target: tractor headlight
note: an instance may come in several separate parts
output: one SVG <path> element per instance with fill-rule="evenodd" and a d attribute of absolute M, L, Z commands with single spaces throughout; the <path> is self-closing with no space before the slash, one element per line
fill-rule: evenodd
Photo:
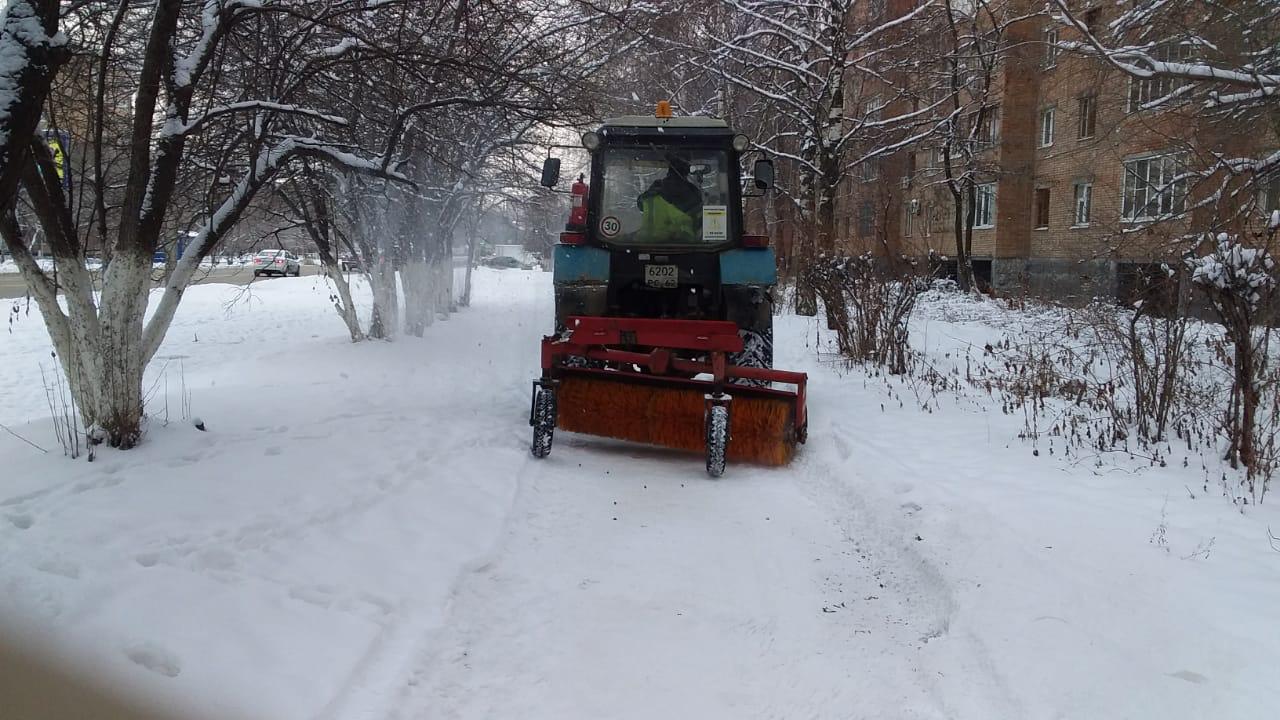
<path fill-rule="evenodd" d="M 583 147 L 590 151 L 594 151 L 600 147 L 601 141 L 600 136 L 594 132 L 587 132 L 582 135 L 581 140 Z"/>
<path fill-rule="evenodd" d="M 740 153 L 745 152 L 750 146 L 750 140 L 746 135 L 738 134 L 733 137 L 732 142 L 732 146 L 734 150 Z"/>

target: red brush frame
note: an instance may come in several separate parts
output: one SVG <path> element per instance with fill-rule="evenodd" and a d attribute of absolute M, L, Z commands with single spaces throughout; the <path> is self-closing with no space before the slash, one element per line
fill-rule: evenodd
<path fill-rule="evenodd" d="M 742 351 L 744 346 L 735 323 L 726 321 L 600 317 L 573 317 L 567 319 L 568 332 L 562 337 L 553 336 L 543 337 L 541 359 L 544 379 L 553 376 L 558 360 L 568 357 L 578 357 L 619 364 L 623 367 L 634 365 L 645 369 L 650 376 L 677 375 L 687 378 L 699 374 L 712 374 L 712 380 L 695 381 L 716 392 L 722 391 L 725 381 L 734 378 L 795 385 L 797 432 L 802 439 L 807 426 L 806 399 L 807 374 L 803 373 L 764 368 L 746 367 L 728 364 L 726 354 Z M 674 357 L 672 350 L 691 350 L 707 352 L 709 360 L 703 361 Z M 620 345 L 650 347 L 648 352 L 627 351 L 611 348 Z"/>

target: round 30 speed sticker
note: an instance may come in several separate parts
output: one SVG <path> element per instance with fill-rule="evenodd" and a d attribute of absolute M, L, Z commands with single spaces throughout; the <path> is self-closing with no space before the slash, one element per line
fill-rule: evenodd
<path fill-rule="evenodd" d="M 616 216 L 606 216 L 601 220 L 600 227 L 600 231 L 603 236 L 611 238 L 617 235 L 621 229 L 621 222 Z"/>

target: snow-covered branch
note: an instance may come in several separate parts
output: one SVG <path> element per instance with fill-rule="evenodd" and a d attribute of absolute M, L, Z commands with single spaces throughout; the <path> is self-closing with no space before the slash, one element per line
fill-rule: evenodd
<path fill-rule="evenodd" d="M 265 100 L 249 100 L 216 107 L 205 111 L 196 118 L 183 122 L 171 116 L 161 128 L 159 137 L 166 138 L 190 133 L 213 120 L 229 114 L 259 111 L 269 111 L 310 118 L 341 126 L 347 126 L 350 122 L 345 118 L 308 108 Z"/>

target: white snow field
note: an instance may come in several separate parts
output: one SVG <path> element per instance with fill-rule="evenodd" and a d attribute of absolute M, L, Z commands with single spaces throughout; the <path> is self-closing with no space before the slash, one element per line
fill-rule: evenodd
<path fill-rule="evenodd" d="M 544 462 L 529 457 L 528 393 L 552 310 L 549 273 L 479 270 L 474 306 L 430 327 L 425 338 L 350 344 L 319 277 L 254 282 L 249 298 L 227 284 L 191 287 L 153 370 L 147 441 L 133 452 L 100 451 L 93 463 L 64 459 L 55 439 L 41 372 L 55 374 L 39 313 L 20 304 L 0 342 L 0 423 L 48 453 L 0 430 L 0 637 L 21 637 L 55 649 L 118 687 L 161 700 L 180 717 L 299 719 L 464 718 L 889 718 L 1264 718 L 1280 707 L 1280 555 L 1268 540 L 1268 525 L 1280 534 L 1280 513 L 1272 501 L 1240 511 L 1205 483 L 1199 458 L 1161 468 L 1111 458 L 1102 466 L 1033 452 L 1017 436 L 1022 419 L 973 402 L 944 399 L 934 412 L 919 411 L 900 386 L 819 359 L 813 319 L 779 317 L 777 365 L 811 373 L 809 443 L 787 469 L 731 466 L 723 479 L 708 480 L 698 457 L 562 433 Z M 960 313 L 926 304 L 914 329 L 917 344 L 937 358 L 997 336 L 980 301 L 962 300 Z M 183 389 L 207 433 L 183 418 Z"/>

